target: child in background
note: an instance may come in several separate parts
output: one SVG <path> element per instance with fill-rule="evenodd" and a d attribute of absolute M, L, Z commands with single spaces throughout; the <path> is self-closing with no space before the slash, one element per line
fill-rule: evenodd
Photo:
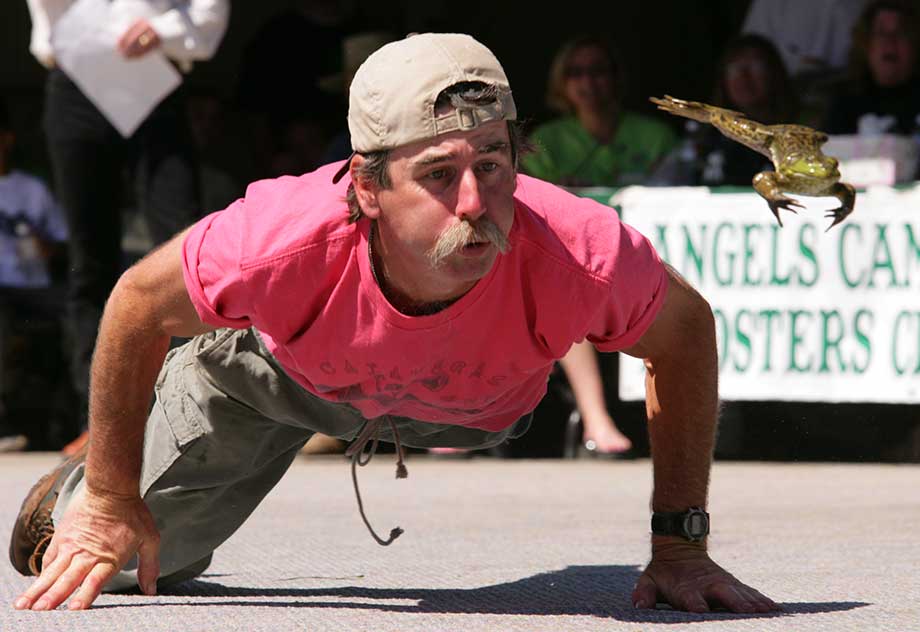
<path fill-rule="evenodd" d="M 67 229 L 64 216 L 48 188 L 41 179 L 14 168 L 11 162 L 15 140 L 6 104 L 0 100 L 0 453 L 25 449 L 27 442 L 26 436 L 9 420 L 4 402 L 14 389 L 9 380 L 12 371 L 35 369 L 39 363 L 17 363 L 16 367 L 9 366 L 10 341 L 22 323 L 29 324 L 35 319 L 55 319 L 63 308 L 62 288 L 52 288 L 51 260 L 60 252 L 67 237 Z"/>

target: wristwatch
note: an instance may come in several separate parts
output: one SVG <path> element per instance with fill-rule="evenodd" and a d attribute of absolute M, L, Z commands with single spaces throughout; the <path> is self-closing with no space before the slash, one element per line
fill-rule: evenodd
<path fill-rule="evenodd" d="M 700 507 L 692 507 L 684 512 L 653 512 L 651 520 L 651 530 L 654 535 L 678 536 L 693 542 L 700 541 L 710 533 L 710 523 L 709 514 Z"/>

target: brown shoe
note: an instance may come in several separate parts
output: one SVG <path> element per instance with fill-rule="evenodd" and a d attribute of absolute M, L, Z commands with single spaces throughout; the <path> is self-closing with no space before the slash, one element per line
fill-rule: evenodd
<path fill-rule="evenodd" d="M 87 447 L 85 444 L 78 452 L 59 465 L 51 472 L 40 479 L 32 488 L 24 500 L 12 530 L 9 553 L 11 563 L 15 569 L 23 575 L 40 575 L 43 555 L 55 533 L 51 516 L 61 488 L 72 471 L 86 460 Z"/>
<path fill-rule="evenodd" d="M 85 462 L 88 447 L 85 442 L 78 452 L 59 465 L 51 472 L 40 479 L 32 488 L 23 503 L 12 530 L 9 553 L 10 560 L 14 568 L 23 575 L 40 575 L 42 566 L 42 558 L 54 534 L 54 528 L 51 518 L 61 487 L 75 468 Z M 158 591 L 163 588 L 184 582 L 200 575 L 208 568 L 212 560 L 212 553 L 200 560 L 171 574 L 157 580 Z"/>

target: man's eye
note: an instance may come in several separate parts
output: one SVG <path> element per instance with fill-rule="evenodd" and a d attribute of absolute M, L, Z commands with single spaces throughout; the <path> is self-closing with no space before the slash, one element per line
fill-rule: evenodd
<path fill-rule="evenodd" d="M 498 164 L 494 162 L 485 162 L 480 165 L 480 169 L 485 172 L 491 172 L 498 168 Z"/>
<path fill-rule="evenodd" d="M 429 173 L 427 177 L 433 180 L 442 180 L 448 176 L 448 169 L 438 169 Z"/>

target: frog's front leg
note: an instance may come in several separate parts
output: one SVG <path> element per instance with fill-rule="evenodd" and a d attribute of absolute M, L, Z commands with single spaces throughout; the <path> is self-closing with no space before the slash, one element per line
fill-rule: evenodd
<path fill-rule="evenodd" d="M 797 212 L 794 207 L 803 208 L 803 205 L 795 200 L 784 196 L 776 172 L 769 171 L 756 174 L 753 179 L 753 187 L 757 193 L 767 201 L 771 211 L 782 228 L 782 223 L 779 213 L 779 209 L 785 209 L 793 212 Z"/>
<path fill-rule="evenodd" d="M 825 216 L 834 218 L 834 220 L 826 230 L 829 230 L 842 221 L 853 211 L 855 204 L 856 192 L 853 186 L 847 183 L 837 182 L 828 192 L 828 194 L 838 198 L 841 203 L 840 207 L 828 211 Z"/>

